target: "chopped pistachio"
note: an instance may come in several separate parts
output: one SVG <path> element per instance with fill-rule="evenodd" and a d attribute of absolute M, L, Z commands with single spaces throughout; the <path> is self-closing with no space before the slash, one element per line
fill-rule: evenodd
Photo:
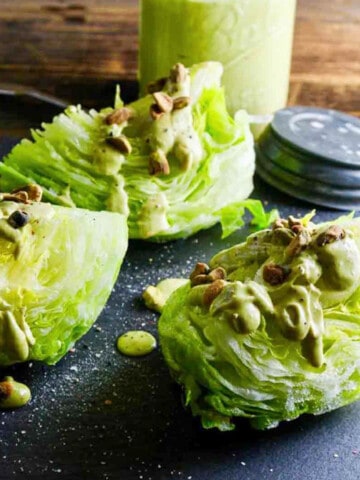
<path fill-rule="evenodd" d="M 152 95 L 156 104 L 161 112 L 166 113 L 168 113 L 172 111 L 173 107 L 173 100 L 170 96 L 163 92 L 159 91 L 160 92 L 154 92 Z"/>
<path fill-rule="evenodd" d="M 214 269 L 210 271 L 210 272 L 208 275 L 210 281 L 215 281 L 221 279 L 225 279 L 226 277 L 226 273 L 225 269 L 221 267 L 218 267 Z"/>
<path fill-rule="evenodd" d="M 188 71 L 183 64 L 179 63 L 177 63 L 171 68 L 170 73 L 170 80 L 174 83 L 179 84 L 184 83 L 186 79 L 188 74 Z"/>
<path fill-rule="evenodd" d="M 297 235 L 293 238 L 288 246 L 287 245 L 286 251 L 286 255 L 290 257 L 291 257 L 295 256 L 299 254 L 310 244 L 311 240 L 311 236 L 310 232 L 306 229 L 301 229 Z"/>
<path fill-rule="evenodd" d="M 125 123 L 127 121 L 134 116 L 134 112 L 130 109 L 126 107 L 122 107 L 117 109 L 116 109 L 111 113 L 105 117 L 105 121 L 108 125 L 119 124 Z"/>
<path fill-rule="evenodd" d="M 131 144 L 125 135 L 118 135 L 120 136 L 110 137 L 106 139 L 107 143 L 109 144 L 121 153 L 126 154 L 130 154 L 132 150 Z"/>
<path fill-rule="evenodd" d="M 207 287 L 203 295 L 203 304 L 208 307 L 209 307 L 214 300 L 220 293 L 226 285 L 226 281 L 221 279 L 217 279 Z"/>
<path fill-rule="evenodd" d="M 158 174 L 169 175 L 170 173 L 170 167 L 167 159 L 165 153 L 161 150 L 160 149 L 156 151 L 151 153 L 149 157 L 149 171 L 150 175 L 160 175 Z"/>
<path fill-rule="evenodd" d="M 149 111 L 150 115 L 153 120 L 157 120 L 163 116 L 164 114 L 164 113 L 156 103 L 155 103 L 151 105 Z"/>
<path fill-rule="evenodd" d="M 182 96 L 175 98 L 173 101 L 173 109 L 176 110 L 184 108 L 190 105 L 191 101 L 191 98 L 188 96 Z"/>
<path fill-rule="evenodd" d="M 36 202 L 40 202 L 42 198 L 42 189 L 39 185 L 35 184 L 29 184 L 15 189 L 11 191 L 11 194 L 18 194 L 21 192 L 25 192 L 27 195 L 28 200 Z"/>
<path fill-rule="evenodd" d="M 191 286 L 201 285 L 214 282 L 217 280 L 224 280 L 226 277 L 226 272 L 224 268 L 218 267 L 210 271 L 209 268 L 206 264 L 198 263 L 195 267 L 194 271 L 190 275 Z"/>
<path fill-rule="evenodd" d="M 191 282 L 196 276 L 203 274 L 207 274 L 210 272 L 210 268 L 206 263 L 198 262 L 195 266 L 194 270 L 191 273 L 189 278 Z"/>
<path fill-rule="evenodd" d="M 318 236 L 316 242 L 318 246 L 323 246 L 334 242 L 338 240 L 344 239 L 345 235 L 345 231 L 340 227 L 337 225 L 332 225 Z"/>
<path fill-rule="evenodd" d="M 195 286 L 205 284 L 211 283 L 207 274 L 200 274 L 196 276 L 191 280 L 191 286 Z"/>
<path fill-rule="evenodd" d="M 263 267 L 263 278 L 265 282 L 271 284 L 269 285 L 275 286 L 280 285 L 286 281 L 291 271 L 290 269 L 273 263 L 269 263 Z"/>
<path fill-rule="evenodd" d="M 290 228 L 294 226 L 295 225 L 300 225 L 302 224 L 300 219 L 297 219 L 293 216 L 291 214 L 288 218 L 288 224 Z"/>
<path fill-rule="evenodd" d="M 295 224 L 291 226 L 291 230 L 297 235 L 306 228 L 300 223 L 299 224 Z"/>
<path fill-rule="evenodd" d="M 273 230 L 280 228 L 286 228 L 288 227 L 288 223 L 285 219 L 281 218 L 277 218 L 273 223 L 272 225 L 272 229 L 275 229 Z"/>

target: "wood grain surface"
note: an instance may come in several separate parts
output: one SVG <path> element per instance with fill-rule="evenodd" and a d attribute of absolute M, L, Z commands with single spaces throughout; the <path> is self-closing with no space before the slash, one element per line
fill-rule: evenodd
<path fill-rule="evenodd" d="M 137 72 L 138 32 L 138 0 L 1 0 L 0 19 L 0 82 L 15 82 L 33 86 L 71 101 L 83 103 L 88 106 L 102 104 L 112 98 L 115 82 L 135 81 Z M 289 104 L 305 104 L 336 108 L 360 116 L 360 0 L 298 0 L 290 94 Z"/>

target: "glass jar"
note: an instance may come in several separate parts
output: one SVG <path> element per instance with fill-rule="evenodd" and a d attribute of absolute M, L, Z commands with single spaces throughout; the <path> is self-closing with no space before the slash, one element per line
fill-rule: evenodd
<path fill-rule="evenodd" d="M 203 61 L 214 60 L 220 61 L 224 67 L 223 79 L 229 111 L 233 113 L 239 109 L 245 109 L 251 114 L 267 115 L 285 106 L 287 102 L 296 0 L 142 0 L 141 5 L 140 47 L 139 70 L 141 89 L 143 93 L 147 83 L 168 74 L 170 68 L 175 62 L 180 62 L 187 66 Z"/>

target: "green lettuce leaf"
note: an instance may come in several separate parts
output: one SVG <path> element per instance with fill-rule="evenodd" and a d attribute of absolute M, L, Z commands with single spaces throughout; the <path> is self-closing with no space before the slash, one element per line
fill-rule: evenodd
<path fill-rule="evenodd" d="M 127 247 L 127 231 L 126 216 L 117 213 L 105 212 L 95 212 L 74 208 L 66 208 L 43 203 L 35 203 L 26 205 L 10 202 L 1 202 L 0 209 L 0 365 L 6 365 L 31 359 L 43 361 L 50 364 L 57 362 L 92 325 L 102 310 L 113 288 Z M 21 228 L 12 228 L 7 218 L 18 209 L 28 214 L 29 222 Z"/>
<path fill-rule="evenodd" d="M 287 247 L 299 234 L 287 227 L 276 230 L 266 230 L 250 236 L 246 242 L 219 253 L 208 263 L 212 269 L 222 267 L 228 273 L 224 288 L 212 302 L 210 307 L 204 305 L 204 292 L 207 285 L 192 286 L 188 284 L 176 290 L 166 303 L 159 321 L 159 333 L 162 352 L 173 376 L 184 388 L 186 402 L 194 415 L 200 416 L 204 428 L 234 429 L 236 417 L 247 418 L 255 429 L 265 429 L 277 426 L 280 421 L 294 419 L 305 413 L 320 414 L 348 404 L 360 399 L 360 219 L 343 219 L 343 223 L 335 222 L 314 226 L 305 219 L 310 236 L 307 245 L 300 251 L 288 253 Z M 263 272 L 267 264 L 283 265 L 287 276 L 282 284 L 268 284 Z M 258 328 L 248 328 L 248 332 L 234 327 L 248 307 L 250 326 L 260 311 Z M 290 305 L 290 324 L 281 323 L 279 314 Z M 310 354 L 308 348 L 316 342 L 320 350 L 320 361 Z M 293 335 L 297 328 L 309 329 L 306 337 Z M 326 230 L 337 224 L 344 234 L 335 229 Z M 304 317 L 297 317 L 295 312 L 306 312 Z M 241 295 L 233 295 L 233 291 L 241 291 Z"/>
<path fill-rule="evenodd" d="M 70 106 L 49 124 L 43 124 L 41 129 L 32 132 L 33 141 L 23 140 L 0 164 L 0 187 L 3 192 L 28 183 L 42 185 L 45 201 L 65 206 L 75 206 L 92 210 L 108 210 L 128 214 L 129 237 L 163 241 L 187 236 L 221 221 L 224 237 L 242 225 L 245 208 L 250 211 L 256 223 L 263 225 L 266 216 L 258 200 L 255 208 L 254 200 L 246 201 L 253 188 L 255 153 L 247 115 L 240 111 L 233 119 L 227 112 L 221 83 L 222 67 L 215 61 L 192 66 L 188 84 L 184 85 L 182 94 L 191 96 L 191 106 L 176 111 L 170 120 L 165 116 L 159 121 L 152 120 L 148 112 L 154 100 L 150 94 L 128 105 L 134 115 L 122 125 L 108 125 L 105 119 L 114 109 L 86 112 L 79 106 Z M 149 157 L 152 152 L 165 147 L 170 169 L 170 175 L 149 175 Z M 131 153 L 121 153 L 108 143 L 108 138 L 124 134 L 131 146 Z M 183 149 L 172 146 L 173 136 L 180 135 Z M 121 107 L 122 103 L 117 90 L 116 107 Z M 172 93 L 173 86 L 164 86 L 164 92 Z"/>

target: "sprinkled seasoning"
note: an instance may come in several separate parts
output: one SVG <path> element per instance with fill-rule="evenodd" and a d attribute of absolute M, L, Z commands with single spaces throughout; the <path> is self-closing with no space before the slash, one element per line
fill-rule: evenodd
<path fill-rule="evenodd" d="M 133 331 L 129 331 L 119 337 L 117 341 L 117 348 L 119 352 L 125 355 L 134 357 L 147 355 L 155 349 L 157 344 L 156 340 L 154 336 L 148 332 L 140 330 L 135 330 Z"/>

